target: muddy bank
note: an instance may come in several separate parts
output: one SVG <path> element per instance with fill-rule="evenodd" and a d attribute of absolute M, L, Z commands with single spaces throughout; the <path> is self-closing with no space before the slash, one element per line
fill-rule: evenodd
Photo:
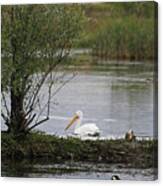
<path fill-rule="evenodd" d="M 2 162 L 8 159 L 15 160 L 22 160 L 27 159 L 29 160 L 42 159 L 46 161 L 61 162 L 67 161 L 82 162 L 94 162 L 98 163 L 119 164 L 123 164 L 127 167 L 140 168 L 146 168 L 157 167 L 157 140 L 147 140 L 128 142 L 124 139 L 110 140 L 95 140 L 97 141 L 87 140 L 83 141 L 79 139 L 70 137 L 67 139 L 45 134 L 35 133 L 28 135 L 26 138 L 14 139 L 8 134 L 2 133 L 1 138 L 1 150 Z"/>
<path fill-rule="evenodd" d="M 26 159 L 24 160 L 14 161 L 10 160 L 4 161 L 3 160 L 1 170 L 2 168 L 1 176 L 19 177 L 50 178 L 59 178 L 66 179 L 64 178 L 79 179 L 96 179 L 111 180 L 113 175 L 118 175 L 120 179 L 127 180 L 142 180 L 146 181 L 149 180 L 153 180 L 157 178 L 157 169 L 155 168 L 149 168 L 145 169 L 137 168 L 126 168 L 125 165 L 121 164 L 109 164 L 105 163 L 85 162 L 76 162 L 70 161 L 55 163 L 52 161 L 47 160 L 47 161 L 39 159 L 32 160 L 28 160 Z"/>

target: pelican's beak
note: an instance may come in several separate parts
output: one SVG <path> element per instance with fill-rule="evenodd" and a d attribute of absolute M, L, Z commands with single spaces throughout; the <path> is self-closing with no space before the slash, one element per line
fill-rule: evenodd
<path fill-rule="evenodd" d="M 71 125 L 78 119 L 79 119 L 79 116 L 77 115 L 75 115 L 71 120 L 70 122 L 65 129 L 66 131 L 69 127 L 70 128 Z"/>

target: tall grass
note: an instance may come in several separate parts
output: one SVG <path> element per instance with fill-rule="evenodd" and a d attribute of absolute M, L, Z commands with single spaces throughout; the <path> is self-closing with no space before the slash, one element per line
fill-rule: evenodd
<path fill-rule="evenodd" d="M 92 54 L 101 58 L 121 59 L 140 60 L 149 59 L 153 59 L 155 54 L 155 36 L 157 29 L 155 29 L 155 22 L 156 4 L 153 2 L 137 2 L 133 3 L 110 3 L 94 4 L 90 4 L 86 6 L 85 11 L 88 20 L 87 24 L 85 28 L 85 33 L 79 43 L 80 47 L 92 48 Z"/>
<path fill-rule="evenodd" d="M 154 21 L 151 19 L 146 18 L 144 19 L 139 19 L 135 17 L 126 17 L 124 18 L 120 18 L 115 20 L 111 19 L 104 25 L 102 29 L 97 32 L 91 42 L 91 46 L 93 50 L 93 54 L 102 58 L 108 58 L 125 59 L 127 58 L 132 60 L 149 59 L 153 58 L 154 56 Z"/>

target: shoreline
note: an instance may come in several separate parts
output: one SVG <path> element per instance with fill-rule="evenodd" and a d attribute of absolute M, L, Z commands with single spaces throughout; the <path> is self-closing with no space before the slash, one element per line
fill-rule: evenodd
<path fill-rule="evenodd" d="M 68 161 L 75 162 L 89 162 L 94 163 L 117 164 L 123 164 L 127 168 L 157 168 L 157 159 L 158 143 L 157 139 L 146 140 L 136 141 L 129 142 L 124 139 L 90 140 L 82 140 L 78 138 L 70 137 L 66 138 L 62 138 L 42 133 L 34 133 L 30 134 L 25 138 L 20 140 L 18 139 L 13 139 L 10 135 L 5 133 L 1 133 L 1 158 L 3 163 L 8 159 L 14 161 L 21 160 L 45 160 L 49 162 L 64 162 Z"/>

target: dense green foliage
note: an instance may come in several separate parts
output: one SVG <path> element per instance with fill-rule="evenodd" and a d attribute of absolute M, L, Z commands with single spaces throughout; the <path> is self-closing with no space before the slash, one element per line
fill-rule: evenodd
<path fill-rule="evenodd" d="M 126 18 L 128 17 L 121 19 L 113 21 L 110 21 L 104 28 L 104 30 L 97 33 L 96 38 L 93 44 L 93 54 L 105 59 L 105 58 L 128 59 L 142 60 L 147 59 L 152 59 L 154 55 L 154 25 L 152 20 L 148 19 L 145 20 L 145 22 L 134 17 L 132 17 Z"/>
<path fill-rule="evenodd" d="M 2 6 L 2 55 L 7 57 L 9 60 L 2 58 L 2 88 L 3 88 L 9 85 L 11 80 L 11 75 L 16 71 L 17 76 L 14 82 L 16 90 L 16 86 L 23 86 L 19 84 L 24 83 L 23 78 L 30 75 L 34 73 L 36 68 L 38 64 L 33 63 L 33 57 L 39 57 L 39 62 L 43 67 L 41 68 L 47 69 L 52 64 L 46 64 L 51 62 L 54 66 L 65 54 L 59 50 L 65 49 L 65 53 L 68 53 L 73 46 L 75 41 L 79 39 L 79 32 L 82 28 L 82 14 L 80 6 L 50 5 L 22 5 L 20 6 Z M 54 57 L 53 60 L 46 62 L 45 59 Z"/>
<path fill-rule="evenodd" d="M 153 2 L 136 2 L 134 3 L 112 3 L 92 4 L 86 5 L 85 8 L 88 21 L 84 38 L 79 44 L 80 47 L 93 48 L 93 56 L 95 55 L 101 58 L 108 59 L 122 59 L 141 60 L 152 59 L 156 57 L 154 52 L 156 45 L 155 41 L 157 32 L 156 17 L 156 4 Z"/>
<path fill-rule="evenodd" d="M 104 163 L 124 163 L 126 167 L 137 167 L 142 168 L 157 167 L 157 157 L 155 153 L 157 152 L 157 140 L 128 142 L 122 139 L 120 140 L 95 140 L 97 141 L 87 140 L 83 141 L 77 138 L 70 137 L 66 139 L 50 135 L 46 135 L 41 133 L 30 133 L 26 138 L 19 140 L 20 139 L 15 139 L 10 135 L 6 134 L 2 134 L 2 146 L 1 144 L 2 152 L 2 160 L 9 158 L 14 160 L 19 159 L 32 159 L 30 160 L 41 158 L 48 159 L 48 161 L 52 160 L 53 162 L 57 161 L 62 162 L 70 160 L 73 161 L 82 161 Z"/>
<path fill-rule="evenodd" d="M 2 116 L 8 128 L 8 131 L 16 134 L 27 133 L 35 127 L 49 119 L 50 106 L 52 93 L 51 92 L 52 87 L 56 81 L 53 73 L 60 64 L 65 62 L 65 60 L 69 54 L 70 50 L 78 39 L 82 28 L 83 14 L 80 6 L 74 5 L 69 6 L 65 5 L 11 5 L 9 6 L 2 6 L 2 56 L 3 54 L 2 63 L 2 104 L 4 109 L 2 109 Z M 38 105 L 40 99 L 40 91 L 45 82 L 49 78 L 49 85 L 47 89 L 46 96 L 47 100 L 45 100 L 46 104 L 42 108 L 40 107 L 40 113 L 42 113 L 45 107 L 47 110 L 47 117 L 42 120 L 36 117 L 40 114 L 34 110 Z M 45 69 L 41 75 L 36 74 L 38 65 L 41 65 L 41 69 Z M 39 58 L 39 63 L 33 62 L 33 58 Z M 46 60 L 50 58 L 52 60 Z M 9 99 L 9 102 L 6 100 Z"/>

